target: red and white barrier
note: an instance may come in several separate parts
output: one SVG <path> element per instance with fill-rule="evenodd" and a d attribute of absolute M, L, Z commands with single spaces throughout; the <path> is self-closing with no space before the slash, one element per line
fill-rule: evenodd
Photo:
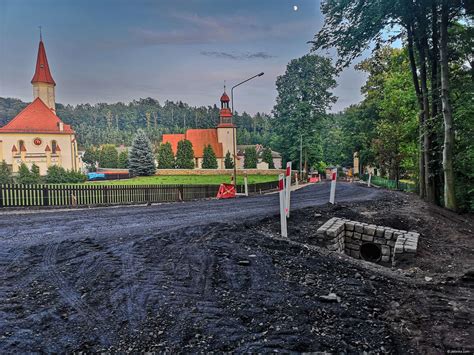
<path fill-rule="evenodd" d="M 279 177 L 279 192 L 280 210 L 281 232 L 282 237 L 287 237 L 287 222 L 286 211 L 285 185 L 285 178 L 284 174 L 280 174 Z"/>
<path fill-rule="evenodd" d="M 286 217 L 289 218 L 290 214 L 290 205 L 291 185 L 291 178 L 292 162 L 287 162 L 286 169 L 286 183 L 285 187 L 286 191 L 286 195 L 285 202 L 286 202 L 285 209 Z"/>
<path fill-rule="evenodd" d="M 330 197 L 329 202 L 332 204 L 336 203 L 335 202 L 336 183 L 337 181 L 337 169 L 333 169 L 332 174 L 331 180 Z"/>
<path fill-rule="evenodd" d="M 226 184 L 224 183 L 220 185 L 217 196 L 216 195 L 217 199 L 222 199 L 235 198 L 236 196 L 236 190 L 235 185 L 231 184 Z"/>

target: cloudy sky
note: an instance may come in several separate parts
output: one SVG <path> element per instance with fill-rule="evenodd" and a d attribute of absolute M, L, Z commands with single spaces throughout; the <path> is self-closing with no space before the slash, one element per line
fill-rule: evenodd
<path fill-rule="evenodd" d="M 32 97 L 31 78 L 33 74 L 39 37 L 38 26 L 42 26 L 43 38 L 53 76 L 57 84 L 56 96 L 58 102 L 72 104 L 122 101 L 127 102 L 137 98 L 152 97 L 162 102 L 166 100 L 181 100 L 192 105 L 217 105 L 225 81 L 229 87 L 248 77 L 263 71 L 265 75 L 235 90 L 235 107 L 237 111 L 258 112 L 270 112 L 275 102 L 276 93 L 275 82 L 277 76 L 283 74 L 288 62 L 309 52 L 310 47 L 308 43 L 323 23 L 318 0 L 77 0 L 73 1 L 55 0 L 0 0 L 0 96 L 19 98 L 30 102 Z M 332 111 L 337 111 L 361 99 L 359 88 L 364 80 L 363 74 L 348 68 L 338 80 L 339 85 L 335 92 L 339 99 Z"/>

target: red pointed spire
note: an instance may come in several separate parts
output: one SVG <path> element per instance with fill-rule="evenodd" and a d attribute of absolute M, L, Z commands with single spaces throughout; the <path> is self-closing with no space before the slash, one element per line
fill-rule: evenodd
<path fill-rule="evenodd" d="M 13 152 L 17 152 L 17 149 L 15 145 L 14 144 L 11 151 Z"/>
<path fill-rule="evenodd" d="M 46 152 L 50 152 L 51 150 L 49 146 L 50 145 L 46 145 L 45 150 Z"/>
<path fill-rule="evenodd" d="M 31 84 L 39 82 L 51 84 L 56 85 L 56 84 L 52 77 L 49 67 L 46 54 L 45 48 L 42 40 L 40 40 L 37 58 L 36 68 L 35 73 L 32 79 Z"/>

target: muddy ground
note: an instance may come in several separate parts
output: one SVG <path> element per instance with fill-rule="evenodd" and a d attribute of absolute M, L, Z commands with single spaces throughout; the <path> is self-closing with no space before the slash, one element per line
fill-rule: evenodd
<path fill-rule="evenodd" d="M 18 223 L 17 233 L 0 253 L 8 261 L 0 265 L 0 352 L 46 351 L 163 351 L 302 352 L 307 351 L 397 353 L 441 353 L 473 349 L 474 270 L 473 245 L 474 223 L 472 216 L 460 216 L 420 202 L 416 196 L 386 191 L 370 192 L 371 198 L 329 206 L 305 207 L 297 204 L 308 193 L 304 191 L 295 197 L 295 205 L 303 208 L 293 211 L 289 224 L 290 241 L 278 239 L 278 217 L 257 215 L 244 221 L 200 224 L 194 227 L 140 230 L 136 233 L 120 233 L 120 220 L 113 220 L 112 233 L 102 238 L 93 233 L 89 225 L 76 223 L 77 232 L 68 228 L 69 235 L 40 243 L 20 228 L 21 217 L 9 218 L 10 222 Z M 418 231 L 422 234 L 417 258 L 414 264 L 402 270 L 388 268 L 329 252 L 319 247 L 314 237 L 316 229 L 333 215 L 398 228 Z M 26 221 L 27 230 L 40 229 Z M 66 229 L 60 223 L 55 230 Z M 324 297 L 333 292 L 338 297 Z"/>

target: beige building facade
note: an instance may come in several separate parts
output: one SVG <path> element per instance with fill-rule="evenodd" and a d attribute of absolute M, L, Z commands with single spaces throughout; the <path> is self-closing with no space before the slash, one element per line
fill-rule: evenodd
<path fill-rule="evenodd" d="M 23 162 L 30 168 L 34 164 L 39 167 L 41 175 L 45 175 L 49 166 L 57 165 L 69 170 L 80 170 L 82 165 L 79 157 L 75 133 L 71 126 L 63 123 L 55 113 L 55 84 L 50 71 L 43 42 L 40 39 L 35 73 L 32 80 L 34 100 L 14 118 L 4 126 L 0 128 L 0 161 L 5 161 L 11 168 L 12 172 L 16 173 Z"/>

